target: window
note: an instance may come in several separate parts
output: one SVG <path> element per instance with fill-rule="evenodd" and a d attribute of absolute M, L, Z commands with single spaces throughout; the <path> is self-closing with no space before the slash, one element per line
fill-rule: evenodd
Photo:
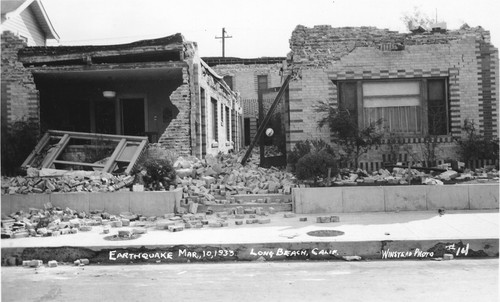
<path fill-rule="evenodd" d="M 226 107 L 225 110 L 226 124 L 225 122 L 226 130 L 226 140 L 229 141 L 231 140 L 230 129 L 230 122 L 229 124 L 230 112 L 229 107 Z"/>
<path fill-rule="evenodd" d="M 229 86 L 232 91 L 233 89 L 233 77 L 231 76 L 224 76 L 223 79 L 228 86 Z"/>
<path fill-rule="evenodd" d="M 339 109 L 348 110 L 354 120 L 360 125 L 364 127 L 380 119 L 384 120 L 383 125 L 386 131 L 403 134 L 422 134 L 443 135 L 448 133 L 448 110 L 446 92 L 446 79 L 423 79 L 421 80 L 379 81 L 367 81 L 345 82 L 339 83 Z"/>
<path fill-rule="evenodd" d="M 261 75 L 257 76 L 258 91 L 260 92 L 261 91 L 268 88 L 268 76 L 266 75 Z"/>
<path fill-rule="evenodd" d="M 212 114 L 212 139 L 216 141 L 218 141 L 218 111 L 217 100 L 216 100 L 212 98 L 211 100 Z"/>

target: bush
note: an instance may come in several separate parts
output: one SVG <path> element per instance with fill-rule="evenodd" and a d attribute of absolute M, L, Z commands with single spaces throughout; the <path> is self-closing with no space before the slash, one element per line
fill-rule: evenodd
<path fill-rule="evenodd" d="M 297 142 L 292 151 L 288 155 L 287 159 L 288 163 L 292 165 L 294 169 L 297 163 L 301 158 L 310 153 L 325 152 L 333 156 L 334 156 L 334 152 L 331 146 L 323 140 L 319 139 L 320 140 L 311 140 L 301 141 Z"/>
<path fill-rule="evenodd" d="M 499 143 L 498 139 L 490 139 L 478 134 L 475 127 L 475 123 L 473 121 L 465 120 L 464 125 L 462 129 L 465 131 L 466 135 L 462 138 L 457 141 L 458 147 L 458 153 L 461 160 L 467 165 L 470 160 L 478 160 L 476 159 L 485 160 L 498 160 L 499 156 Z"/>
<path fill-rule="evenodd" d="M 39 135 L 39 128 L 37 123 L 30 121 L 18 121 L 9 126 L 7 125 L 6 121 L 2 120 L 1 129 L 1 146 L 2 150 L 1 155 L 1 171 L 2 175 L 14 176 L 15 175 L 24 174 L 20 167 L 21 165 L 36 145 Z"/>
<path fill-rule="evenodd" d="M 171 184 L 175 184 L 176 174 L 175 169 L 170 161 L 166 159 L 148 158 L 142 164 L 143 171 L 147 172 L 142 177 L 146 188 L 153 190 L 160 190 L 164 189 L 168 190 Z"/>
<path fill-rule="evenodd" d="M 296 167 L 296 175 L 298 179 L 303 180 L 313 180 L 315 187 L 320 179 L 328 177 L 328 168 L 332 168 L 332 175 L 336 175 L 338 173 L 337 168 L 335 157 L 324 150 L 323 151 L 315 152 L 307 154 L 298 160 Z"/>

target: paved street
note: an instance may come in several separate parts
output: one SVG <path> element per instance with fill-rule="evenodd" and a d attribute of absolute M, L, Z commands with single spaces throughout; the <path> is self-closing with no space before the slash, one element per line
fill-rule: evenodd
<path fill-rule="evenodd" d="M 343 301 L 472 301 L 498 301 L 499 264 L 498 259 L 468 260 L 462 259 L 449 261 L 374 261 L 352 262 L 269 262 L 196 264 L 91 266 L 79 267 L 65 265 L 54 268 L 42 268 L 2 267 L 2 301 L 157 301 Z"/>

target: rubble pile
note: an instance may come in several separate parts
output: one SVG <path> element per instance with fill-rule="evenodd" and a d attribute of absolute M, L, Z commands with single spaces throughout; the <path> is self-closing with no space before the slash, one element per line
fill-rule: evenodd
<path fill-rule="evenodd" d="M 70 171 L 51 169 L 40 169 L 42 170 L 30 169 L 26 177 L 20 176 L 8 178 L 2 177 L 1 189 L 3 194 L 16 194 L 39 193 L 66 192 L 113 192 L 129 186 L 133 183 L 135 177 L 124 175 L 114 175 L 109 173 L 97 171 Z"/>
<path fill-rule="evenodd" d="M 441 185 L 447 182 L 461 182 L 474 181 L 479 182 L 498 181 L 500 172 L 493 167 L 486 167 L 478 169 L 474 171 L 466 170 L 460 173 L 448 168 L 445 164 L 436 169 L 429 168 L 424 171 L 417 169 L 394 167 L 391 172 L 386 169 L 381 169 L 372 173 L 359 169 L 355 171 L 347 169 L 343 169 L 336 177 L 332 178 L 331 182 L 336 185 L 351 185 L 374 184 L 378 184 L 382 185 L 386 184 L 393 185 L 397 184 L 401 185 L 414 184 L 437 185 Z"/>
<path fill-rule="evenodd" d="M 171 232 L 177 232 L 187 229 L 193 229 L 207 227 L 227 227 L 233 219 L 235 225 L 242 225 L 245 218 L 248 224 L 255 223 L 262 224 L 271 222 L 269 214 L 277 214 L 272 207 L 265 211 L 260 207 L 249 207 L 237 206 L 224 212 L 208 213 L 165 214 L 161 216 L 153 216 L 147 217 L 127 212 L 114 215 L 102 211 L 96 210 L 89 213 L 83 212 L 78 212 L 68 208 L 62 209 L 47 203 L 43 209 L 30 208 L 27 212 L 20 211 L 1 218 L 1 239 L 33 237 L 52 237 L 96 230 L 101 234 L 105 235 L 110 234 L 110 230 L 114 228 L 117 234 L 107 237 L 118 239 L 136 239 L 138 234 L 144 234 L 151 228 L 158 230 L 167 230 Z"/>
<path fill-rule="evenodd" d="M 292 189 L 295 185 L 295 179 L 291 173 L 272 167 L 268 169 L 264 168 L 258 166 L 258 153 L 254 153 L 250 160 L 245 166 L 241 165 L 242 153 L 238 155 L 229 154 L 215 156 L 207 155 L 203 161 L 196 158 L 178 158 L 174 165 L 178 177 L 177 182 L 179 187 L 183 189 L 185 198 L 193 199 L 197 202 L 206 204 L 221 199 L 234 202 L 233 195 L 242 194 L 271 194 L 275 193 L 284 194 L 290 194 Z"/>

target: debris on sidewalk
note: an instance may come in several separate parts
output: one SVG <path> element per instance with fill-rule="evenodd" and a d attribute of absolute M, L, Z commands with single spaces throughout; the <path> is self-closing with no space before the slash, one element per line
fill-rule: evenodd
<path fill-rule="evenodd" d="M 362 257 L 358 256 L 354 255 L 356 256 L 342 256 L 342 260 L 343 259 L 347 261 L 358 261 L 362 260 Z"/>

